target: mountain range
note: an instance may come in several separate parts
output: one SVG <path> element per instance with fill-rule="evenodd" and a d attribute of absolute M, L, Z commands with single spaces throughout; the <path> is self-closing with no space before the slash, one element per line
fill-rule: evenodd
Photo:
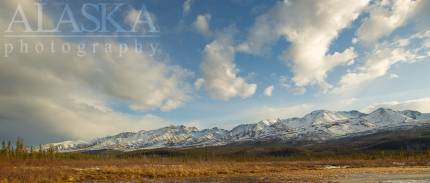
<path fill-rule="evenodd" d="M 380 108 L 370 113 L 364 113 L 357 111 L 334 111 L 320 110 L 314 111 L 300 118 L 296 118 L 269 120 L 265 120 L 252 124 L 242 124 L 237 126 L 230 130 L 221 129 L 216 127 L 214 128 L 200 130 L 195 127 L 177 126 L 169 126 L 155 130 L 132 132 L 126 132 L 111 136 L 103 137 L 87 141 L 82 140 L 74 141 L 68 141 L 43 145 L 42 147 L 46 148 L 54 146 L 61 152 L 86 151 L 109 150 L 114 150 L 126 152 L 131 151 L 147 149 L 170 148 L 191 148 L 228 145 L 233 144 L 261 142 L 271 142 L 292 144 L 317 142 L 318 143 L 332 140 L 350 138 L 390 131 L 391 132 L 412 128 L 418 128 L 430 125 L 430 114 L 410 110 L 398 111 L 384 108 Z"/>

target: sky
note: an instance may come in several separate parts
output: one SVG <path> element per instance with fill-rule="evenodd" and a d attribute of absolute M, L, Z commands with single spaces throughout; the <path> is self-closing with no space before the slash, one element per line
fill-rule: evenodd
<path fill-rule="evenodd" d="M 0 5 L 0 43 L 0 139 L 14 139 L 21 135 L 29 144 L 36 144 L 67 140 L 88 139 L 128 131 L 150 130 L 169 125 L 184 125 L 202 128 L 219 127 L 229 129 L 239 124 L 256 122 L 266 119 L 300 117 L 314 110 L 322 109 L 335 111 L 356 110 L 367 112 L 383 107 L 399 110 L 411 109 L 430 113 L 430 51 L 430 14 L 430 1 L 422 0 L 257 0 L 134 0 L 121 1 L 13 0 L 1 0 Z M 132 52 L 137 42 L 144 48 L 142 52 Z M 133 32 L 119 31 L 118 27 L 131 28 Z M 85 45 L 86 52 L 79 52 L 80 45 Z M 125 45 L 129 47 L 128 52 L 122 52 Z M 124 5 L 117 9 L 115 3 Z M 136 24 L 136 20 L 142 20 L 141 24 Z M 107 27 L 100 26 L 107 22 Z"/>

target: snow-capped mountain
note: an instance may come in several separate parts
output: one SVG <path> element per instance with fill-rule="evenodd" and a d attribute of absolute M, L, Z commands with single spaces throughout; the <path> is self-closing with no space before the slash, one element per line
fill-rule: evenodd
<path fill-rule="evenodd" d="M 343 111 L 337 112 L 322 110 L 314 111 L 301 118 L 297 118 L 269 120 L 264 120 L 254 124 L 244 124 L 236 126 L 231 130 L 227 130 L 216 128 L 199 130 L 195 127 L 177 126 L 170 126 L 150 131 L 128 132 L 87 141 L 68 141 L 44 145 L 44 147 L 55 146 L 61 151 L 83 151 L 107 149 L 126 151 L 131 151 L 141 149 L 192 147 L 214 146 L 253 141 L 279 141 L 283 142 L 296 141 L 321 141 L 362 134 L 376 133 L 377 131 L 390 129 L 393 130 L 406 127 L 426 125 L 430 125 L 430 114 L 424 114 L 417 111 L 405 110 L 407 111 L 397 111 L 389 109 L 380 108 L 368 114 L 357 111 Z"/>

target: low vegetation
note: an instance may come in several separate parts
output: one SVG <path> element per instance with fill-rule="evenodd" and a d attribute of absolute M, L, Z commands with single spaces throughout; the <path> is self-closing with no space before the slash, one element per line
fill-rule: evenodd
<path fill-rule="evenodd" d="M 54 147 L 46 148 L 48 149 L 25 147 L 23 139 L 18 138 L 13 146 L 11 142 L 3 142 L 0 154 L 0 182 L 71 182 L 94 181 L 128 181 L 141 182 L 182 180 L 232 181 L 237 179 L 247 182 L 259 182 L 263 181 L 282 182 L 316 182 L 332 180 L 355 173 L 378 172 L 385 173 L 430 171 L 427 167 L 430 166 L 430 151 L 405 151 L 401 150 L 389 151 L 350 152 L 342 151 L 312 152 L 299 149 L 289 148 L 274 144 L 256 146 L 242 145 L 188 149 L 168 149 L 146 150 L 124 153 L 115 152 L 79 153 L 58 153 Z"/>

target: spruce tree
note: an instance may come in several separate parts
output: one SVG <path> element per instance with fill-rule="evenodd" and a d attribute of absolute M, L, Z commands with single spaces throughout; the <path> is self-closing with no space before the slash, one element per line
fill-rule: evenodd
<path fill-rule="evenodd" d="M 7 144 L 6 152 L 6 156 L 9 157 L 12 153 L 12 147 L 10 139 Z"/>
<path fill-rule="evenodd" d="M 21 154 L 20 150 L 21 152 L 21 142 L 19 137 L 17 137 L 15 145 L 15 155 L 19 156 Z"/>
<path fill-rule="evenodd" d="M 2 155 L 4 155 L 6 151 L 6 143 L 3 139 L 2 143 L 2 147 L 0 153 Z"/>

